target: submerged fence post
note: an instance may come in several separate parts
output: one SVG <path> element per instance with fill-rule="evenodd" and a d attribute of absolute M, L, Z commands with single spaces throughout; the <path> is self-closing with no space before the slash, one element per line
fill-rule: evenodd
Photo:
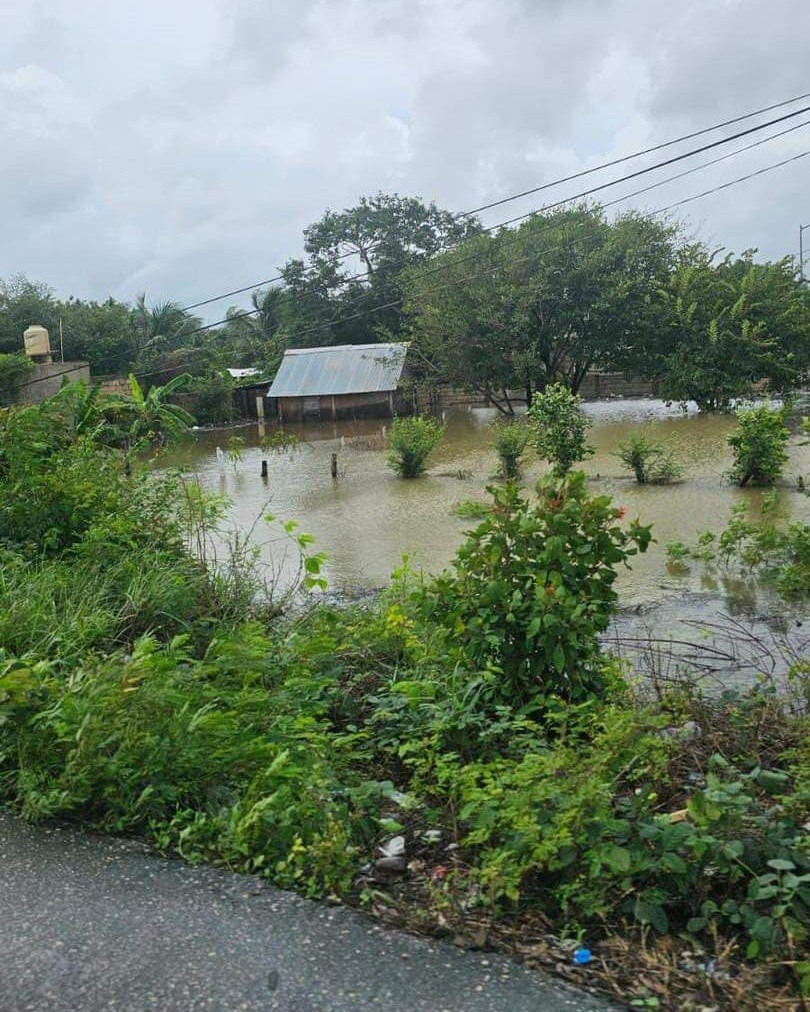
<path fill-rule="evenodd" d="M 331 475 L 333 479 L 337 479 L 338 475 L 338 457 L 337 453 L 333 452 L 331 456 Z"/>
<path fill-rule="evenodd" d="M 264 481 L 268 479 L 268 463 L 267 459 L 262 459 L 261 464 L 261 477 Z"/>

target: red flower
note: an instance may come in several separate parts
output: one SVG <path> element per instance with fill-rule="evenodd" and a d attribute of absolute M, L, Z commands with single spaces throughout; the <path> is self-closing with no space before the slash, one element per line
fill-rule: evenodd
<path fill-rule="evenodd" d="M 440 882 L 444 880 L 448 873 L 447 867 L 443 865 L 438 865 L 431 871 L 431 878 L 433 881 Z"/>

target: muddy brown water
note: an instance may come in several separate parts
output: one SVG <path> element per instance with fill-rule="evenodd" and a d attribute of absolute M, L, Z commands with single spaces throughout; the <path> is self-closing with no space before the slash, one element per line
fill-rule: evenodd
<path fill-rule="evenodd" d="M 274 453 L 261 450 L 259 426 L 197 432 L 195 443 L 183 445 L 161 459 L 162 465 L 188 467 L 206 488 L 225 494 L 231 500 L 230 523 L 246 531 L 267 510 L 278 517 L 297 520 L 329 557 L 327 573 L 336 589 L 376 588 L 385 584 L 405 553 L 414 565 L 434 572 L 448 563 L 471 521 L 454 516 L 451 508 L 462 499 L 486 499 L 486 487 L 493 479 L 497 461 L 490 445 L 490 429 L 497 416 L 493 410 L 455 408 L 448 410 L 446 436 L 432 457 L 427 475 L 412 481 L 400 480 L 386 465 L 382 422 L 372 420 L 286 426 L 303 441 L 293 453 Z M 700 529 L 721 529 L 735 503 L 744 502 L 758 508 L 763 492 L 739 489 L 723 478 L 732 463 L 726 438 L 736 425 L 731 417 L 688 414 L 655 400 L 594 402 L 585 406 L 594 423 L 589 438 L 597 453 L 583 464 L 594 491 L 608 494 L 633 517 L 652 525 L 656 543 L 620 574 L 618 584 L 624 604 L 650 603 L 675 590 L 701 589 L 701 578 L 673 580 L 665 565 L 665 545 L 672 540 L 692 542 Z M 670 486 L 641 486 L 626 474 L 615 455 L 619 443 L 640 429 L 673 447 L 685 468 L 682 480 Z M 793 437 L 780 505 L 784 516 L 810 520 L 810 497 L 795 491 L 795 476 L 810 474 L 810 447 Z M 225 453 L 234 434 L 245 440 L 241 461 L 219 460 L 217 446 Z M 529 454 L 524 481 L 529 490 L 545 465 Z M 273 528 L 261 523 L 254 529 L 258 542 L 270 536 Z M 331 479 L 331 454 L 338 453 L 339 479 Z M 268 481 L 260 479 L 261 459 L 268 459 Z"/>
<path fill-rule="evenodd" d="M 231 502 L 227 523 L 244 532 L 249 529 L 282 583 L 289 578 L 296 553 L 286 550 L 277 524 L 268 525 L 260 519 L 264 513 L 298 521 L 328 556 L 326 572 L 332 590 L 351 593 L 384 586 L 406 553 L 412 566 L 434 572 L 447 565 L 472 521 L 454 516 L 452 508 L 462 499 L 484 499 L 497 465 L 491 446 L 491 427 L 498 414 L 493 410 L 456 407 L 446 411 L 447 431 L 423 478 L 408 481 L 398 478 L 386 465 L 383 422 L 371 420 L 285 427 L 303 441 L 293 453 L 273 453 L 261 449 L 259 426 L 197 432 L 195 442 L 181 446 L 162 458 L 162 465 L 188 467 L 206 488 L 225 494 Z M 745 502 L 758 510 L 763 491 L 737 488 L 724 477 L 732 462 L 726 439 L 736 424 L 730 416 L 701 416 L 655 400 L 613 400 L 585 405 L 593 424 L 589 439 L 597 452 L 583 464 L 595 492 L 606 493 L 627 509 L 627 522 L 634 517 L 652 525 L 655 543 L 618 575 L 617 587 L 624 610 L 640 616 L 629 632 L 640 635 L 671 634 L 676 624 L 744 617 L 752 635 L 784 618 L 785 609 L 760 587 L 722 574 L 707 574 L 699 564 L 679 577 L 667 570 L 665 548 L 671 540 L 692 543 L 701 529 L 721 530 L 735 504 Z M 631 432 L 640 430 L 672 447 L 685 468 L 681 481 L 669 486 L 639 486 L 624 470 L 614 453 Z M 810 448 L 793 436 L 780 497 L 782 516 L 810 522 L 810 497 L 795 490 L 798 475 L 810 476 Z M 530 490 L 545 465 L 529 454 L 523 480 Z M 245 441 L 240 461 L 226 459 L 229 441 L 235 434 Z M 332 480 L 331 454 L 338 453 L 339 478 Z M 262 459 L 268 460 L 268 480 L 260 478 Z M 675 636 L 688 635 L 681 626 Z"/>

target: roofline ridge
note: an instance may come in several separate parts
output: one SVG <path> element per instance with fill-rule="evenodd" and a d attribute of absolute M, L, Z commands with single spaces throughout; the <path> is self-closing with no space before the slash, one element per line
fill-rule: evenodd
<path fill-rule="evenodd" d="M 330 352 L 331 351 L 354 350 L 380 349 L 388 347 L 408 348 L 412 342 L 408 341 L 395 342 L 382 342 L 363 344 L 355 344 L 333 345 L 315 346 L 303 348 L 289 348 L 284 350 L 284 355 Z"/>

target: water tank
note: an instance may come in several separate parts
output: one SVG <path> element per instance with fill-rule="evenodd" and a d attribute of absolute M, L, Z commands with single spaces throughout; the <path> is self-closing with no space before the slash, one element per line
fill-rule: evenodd
<path fill-rule="evenodd" d="M 24 333 L 24 338 L 25 354 L 30 358 L 34 360 L 45 360 L 50 361 L 51 354 L 48 329 L 38 324 L 33 324 L 26 329 Z"/>

